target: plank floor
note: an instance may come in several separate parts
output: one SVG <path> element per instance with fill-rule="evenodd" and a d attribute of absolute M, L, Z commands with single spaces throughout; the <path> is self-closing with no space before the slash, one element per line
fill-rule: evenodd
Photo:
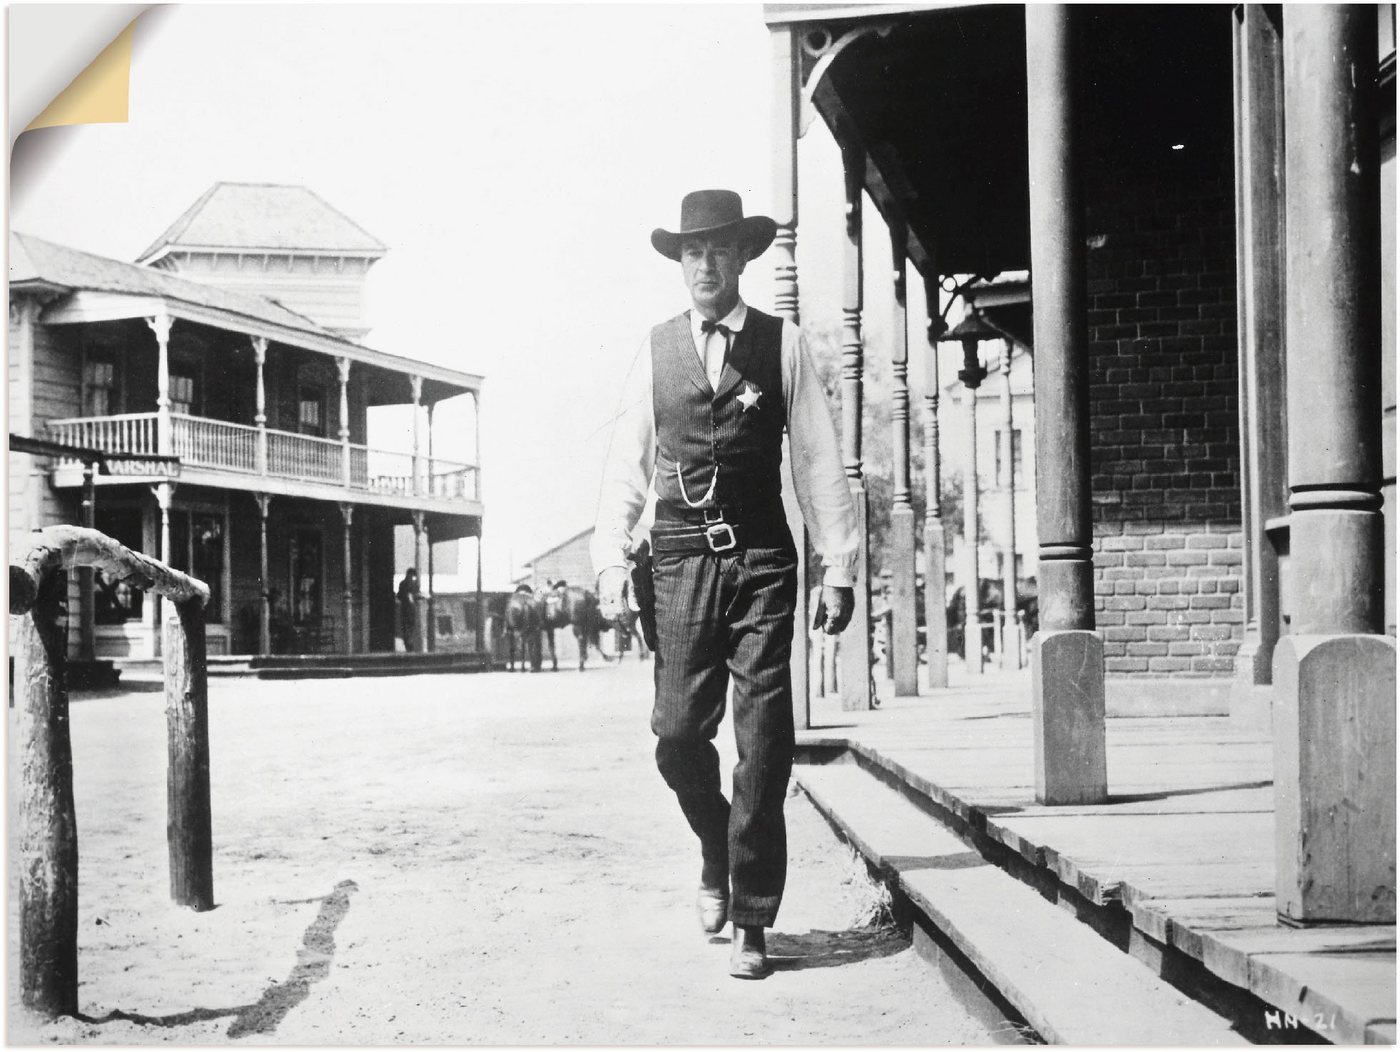
<path fill-rule="evenodd" d="M 868 712 L 841 712 L 833 699 L 815 699 L 810 730 L 798 732 L 801 744 L 842 745 L 1036 863 L 1098 903 L 1122 903 L 1141 931 L 1200 960 L 1211 971 L 1337 1043 L 1395 1042 L 1395 927 L 1391 926 L 1334 926 L 1300 929 L 1279 925 L 1273 907 L 1275 865 L 1272 745 L 1268 732 L 1236 726 L 1228 718 L 1193 716 L 1109 719 L 1107 729 L 1108 804 L 1050 808 L 1035 804 L 1029 674 L 996 673 L 918 698 L 890 698 L 888 684 L 881 686 L 881 708 Z"/>

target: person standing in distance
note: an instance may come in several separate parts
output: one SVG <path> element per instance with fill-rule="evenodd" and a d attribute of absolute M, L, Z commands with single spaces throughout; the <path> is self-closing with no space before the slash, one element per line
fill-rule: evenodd
<path fill-rule="evenodd" d="M 829 406 L 802 336 L 796 325 L 746 306 L 738 282 L 747 264 L 771 244 L 777 227 L 768 216 L 745 217 L 738 193 L 704 189 L 684 196 L 678 231 L 653 230 L 652 247 L 680 266 L 693 306 L 652 329 L 628 376 L 604 471 L 592 548 L 603 617 L 616 618 L 628 604 L 630 537 L 653 485 L 657 498 L 652 535 L 656 623 L 654 731 L 658 767 L 700 843 L 702 864 L 697 905 L 702 930 L 713 935 L 733 920 L 730 975 L 756 979 L 768 975 L 764 930 L 774 924 L 785 885 L 787 858 L 784 806 L 794 747 L 790 663 L 798 582 L 796 551 L 781 501 L 782 437 L 789 435 L 797 501 L 824 566 L 825 631 L 842 632 L 851 616 L 858 544 L 856 518 Z M 715 741 L 731 680 L 738 762 L 733 773 L 732 805 L 723 794 Z"/>

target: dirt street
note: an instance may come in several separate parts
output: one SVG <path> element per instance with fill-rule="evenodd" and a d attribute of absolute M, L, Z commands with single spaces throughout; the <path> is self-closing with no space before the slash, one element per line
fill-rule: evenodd
<path fill-rule="evenodd" d="M 897 932 L 867 923 L 878 900 L 861 867 L 802 796 L 788 798 L 792 851 L 788 896 L 768 944 L 777 970 L 762 983 L 727 976 L 728 939 L 703 937 L 692 914 L 699 851 L 652 762 L 649 664 L 553 673 L 281 682 L 215 680 L 210 688 L 216 909 L 199 915 L 169 904 L 166 865 L 164 696 L 154 691 L 75 700 L 72 711 L 81 866 L 80 964 L 82 1017 L 37 1026 L 15 1006 L 16 905 L 11 873 L 9 1035 L 11 1042 L 330 1044 L 988 1044 L 994 1029 L 917 957 Z M 728 721 L 720 733 L 727 765 L 734 761 Z"/>

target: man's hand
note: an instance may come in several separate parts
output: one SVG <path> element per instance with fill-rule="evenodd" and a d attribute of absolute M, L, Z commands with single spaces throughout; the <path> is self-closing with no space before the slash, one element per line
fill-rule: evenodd
<path fill-rule="evenodd" d="M 607 568 L 600 573 L 597 580 L 599 594 L 600 614 L 605 620 L 614 621 L 623 616 L 626 611 L 630 589 L 630 573 L 626 567 L 614 566 Z"/>
<path fill-rule="evenodd" d="M 852 616 L 854 605 L 853 588 L 824 585 L 822 589 L 821 601 L 825 608 L 826 616 L 822 628 L 827 635 L 839 635 L 847 626 Z"/>

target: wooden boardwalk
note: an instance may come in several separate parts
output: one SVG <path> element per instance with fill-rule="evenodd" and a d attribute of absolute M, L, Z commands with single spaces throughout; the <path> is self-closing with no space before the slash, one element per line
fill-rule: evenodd
<path fill-rule="evenodd" d="M 798 733 L 800 745 L 845 744 L 868 765 L 876 766 L 1061 879 L 1096 904 L 1120 904 L 1139 931 L 1200 961 L 1212 972 L 1337 1043 L 1395 1042 L 1395 926 L 1292 928 L 1279 925 L 1273 906 L 1274 846 L 1272 746 L 1267 730 L 1249 729 L 1222 717 L 1115 718 L 1107 723 L 1108 804 L 1048 808 L 1035 804 L 1029 674 L 996 673 L 918 698 L 890 699 L 888 683 L 881 684 L 882 708 L 866 713 L 841 712 L 833 699 L 816 699 L 810 731 Z"/>

